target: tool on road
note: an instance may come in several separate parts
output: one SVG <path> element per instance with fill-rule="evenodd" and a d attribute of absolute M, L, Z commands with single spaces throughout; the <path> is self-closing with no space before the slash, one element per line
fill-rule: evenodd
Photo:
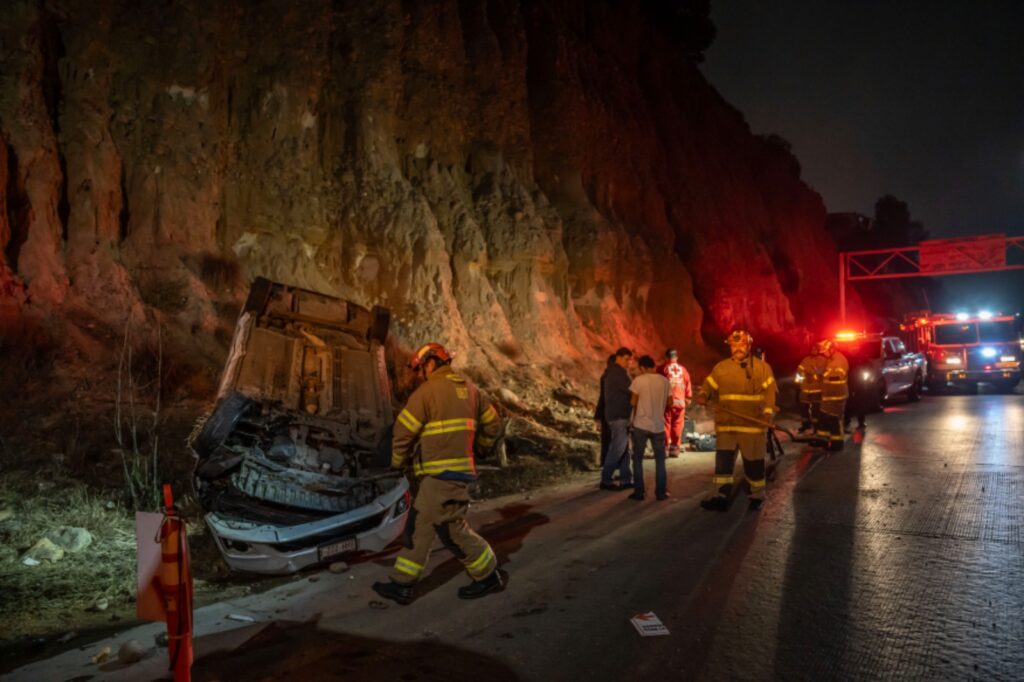
<path fill-rule="evenodd" d="M 781 432 L 788 436 L 792 442 L 803 443 L 807 443 L 820 446 L 827 444 L 826 440 L 816 436 L 799 436 L 788 429 L 779 425 L 742 414 L 728 409 L 718 405 L 714 409 L 722 411 L 724 413 L 764 427 L 768 430 L 777 432 Z"/>

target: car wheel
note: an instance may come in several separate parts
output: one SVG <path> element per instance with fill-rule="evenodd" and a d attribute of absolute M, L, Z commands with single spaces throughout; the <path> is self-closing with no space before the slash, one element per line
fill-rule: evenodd
<path fill-rule="evenodd" d="M 241 393 L 233 392 L 218 403 L 204 424 L 201 430 L 192 443 L 192 450 L 201 457 L 208 456 L 228 438 L 239 418 L 246 410 L 253 401 Z"/>
<path fill-rule="evenodd" d="M 1014 392 L 1014 390 L 1019 382 L 1019 380 L 1011 380 L 1007 381 L 1000 381 L 995 383 L 996 392 L 1002 394 L 1010 394 Z"/>
<path fill-rule="evenodd" d="M 916 402 L 920 400 L 920 392 L 922 385 L 922 379 L 920 375 L 916 375 L 911 386 L 907 392 L 907 398 L 909 402 Z"/>

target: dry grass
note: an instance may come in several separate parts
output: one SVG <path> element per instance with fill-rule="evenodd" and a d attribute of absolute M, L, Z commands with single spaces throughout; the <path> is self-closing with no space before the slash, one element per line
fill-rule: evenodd
<path fill-rule="evenodd" d="M 5 616 L 0 621 L 0 638 L 7 639 L 44 632 L 64 620 L 70 626 L 75 615 L 105 597 L 111 606 L 133 602 L 135 589 L 135 544 L 133 516 L 112 498 L 91 492 L 83 484 L 61 478 L 52 471 L 7 476 L 0 486 L 0 509 L 10 509 L 14 516 L 0 524 L 0 612 Z M 20 563 L 21 555 L 39 539 L 62 526 L 85 527 L 93 536 L 92 545 L 77 553 L 67 554 L 61 562 L 30 567 Z"/>

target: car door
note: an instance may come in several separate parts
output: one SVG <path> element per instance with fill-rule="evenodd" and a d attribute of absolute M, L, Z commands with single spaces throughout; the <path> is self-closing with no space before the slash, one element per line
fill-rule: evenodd
<path fill-rule="evenodd" d="M 905 345 L 903 341 L 894 337 L 891 341 L 893 353 L 899 357 L 898 363 L 899 391 L 903 391 L 910 388 L 913 382 L 914 370 L 913 364 L 906 351 Z"/>

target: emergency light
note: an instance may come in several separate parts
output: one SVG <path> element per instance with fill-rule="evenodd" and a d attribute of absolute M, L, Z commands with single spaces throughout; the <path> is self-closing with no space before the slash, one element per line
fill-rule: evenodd
<path fill-rule="evenodd" d="M 981 355 L 985 358 L 994 358 L 999 353 L 995 348 L 987 347 L 981 350 Z"/>

